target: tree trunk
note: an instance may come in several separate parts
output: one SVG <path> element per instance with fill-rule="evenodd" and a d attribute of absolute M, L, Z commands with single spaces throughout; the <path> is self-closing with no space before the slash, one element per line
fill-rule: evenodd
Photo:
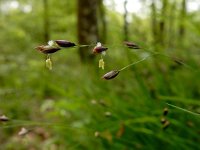
<path fill-rule="evenodd" d="M 3 16 L 1 6 L 2 8 L 2 0 L 0 0 L 0 22 L 4 22 L 3 21 Z M 2 23 L 0 23 L 0 28 L 2 28 L 3 27 Z"/>
<path fill-rule="evenodd" d="M 183 39 L 185 34 L 185 22 L 187 10 L 186 9 L 186 0 L 182 0 L 182 4 L 180 17 L 179 21 L 180 19 L 179 28 L 179 35 L 181 39 Z"/>
<path fill-rule="evenodd" d="M 43 0 L 44 10 L 44 41 L 47 42 L 48 42 L 50 38 L 49 29 L 49 11 L 48 0 Z"/>
<path fill-rule="evenodd" d="M 103 3 L 104 0 L 98 0 L 99 4 L 98 3 L 99 9 L 99 23 L 97 24 L 101 25 L 99 27 L 99 37 L 101 42 L 105 43 L 107 39 L 107 29 L 106 16 L 105 7 Z"/>
<path fill-rule="evenodd" d="M 160 33 L 159 37 L 160 41 L 160 43 L 163 47 L 165 44 L 165 36 L 166 28 L 166 24 L 167 10 L 168 0 L 162 0 L 162 8 L 161 13 L 160 28 Z"/>
<path fill-rule="evenodd" d="M 96 44 L 96 43 L 98 40 L 98 33 L 97 18 L 98 0 L 78 0 L 78 38 L 79 44 Z M 93 55 L 91 55 L 91 51 L 89 48 L 85 47 L 86 48 L 80 48 L 79 51 L 80 57 L 82 61 L 83 62 L 87 62 L 93 60 Z"/>
<path fill-rule="evenodd" d="M 177 3 L 175 0 L 172 4 L 171 2 L 171 6 L 169 10 L 169 26 L 168 35 L 168 39 L 167 43 L 169 48 L 171 48 L 175 46 L 177 40 L 175 39 L 176 35 L 175 29 L 176 25 L 175 27 L 176 19 L 176 15 L 173 13 L 177 11 L 176 5 L 177 7 Z"/>
<path fill-rule="evenodd" d="M 151 6 L 151 13 L 152 27 L 153 41 L 153 45 L 156 46 L 157 42 L 157 41 L 158 37 L 157 39 L 158 34 L 157 25 L 157 15 L 156 11 L 155 0 L 153 0 Z"/>
<path fill-rule="evenodd" d="M 129 1 L 125 0 L 124 3 L 124 40 L 127 41 L 128 41 L 129 37 L 128 32 L 128 22 L 127 18 L 128 16 L 127 3 Z"/>

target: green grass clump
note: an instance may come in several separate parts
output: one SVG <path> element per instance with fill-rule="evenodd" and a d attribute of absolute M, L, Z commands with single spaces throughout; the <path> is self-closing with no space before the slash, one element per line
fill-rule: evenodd
<path fill-rule="evenodd" d="M 9 55 L 4 54 L 5 58 L 1 57 L 0 77 L 1 81 L 0 90 L 0 96 L 1 102 L 0 113 L 9 117 L 11 121 L 0 124 L 0 133 L 1 149 L 11 149 L 17 145 L 17 149 L 37 148 L 48 149 L 54 147 L 57 149 L 100 149 L 158 149 L 161 147 L 164 149 L 199 149 L 199 126 L 200 120 L 199 116 L 191 114 L 171 106 L 179 107 L 195 113 L 199 113 L 199 94 L 200 96 L 199 77 L 200 73 L 197 62 L 191 58 L 186 63 L 193 69 L 189 69 L 183 65 L 176 63 L 169 58 L 157 56 L 152 57 L 125 70 L 113 80 L 107 81 L 101 79 L 102 75 L 111 70 L 122 68 L 127 65 L 142 58 L 147 53 L 129 50 L 123 47 L 114 47 L 119 55 L 116 55 L 110 50 L 105 58 L 105 70 L 98 70 L 97 59 L 95 64 L 81 64 L 76 53 L 76 49 L 71 49 L 57 53 L 52 57 L 53 67 L 52 72 L 45 68 L 45 57 L 43 57 L 34 50 L 27 53 L 18 54 L 17 58 L 15 54 Z M 169 113 L 166 117 L 170 124 L 165 130 L 160 122 L 164 107 L 168 107 Z M 30 130 L 28 134 L 23 137 L 16 135 L 22 126 Z M 120 56 L 126 55 L 128 50 L 129 55 L 129 59 Z"/>

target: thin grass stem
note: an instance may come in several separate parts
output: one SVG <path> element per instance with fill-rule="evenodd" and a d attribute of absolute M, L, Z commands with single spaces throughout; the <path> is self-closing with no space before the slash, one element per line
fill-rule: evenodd
<path fill-rule="evenodd" d="M 147 56 L 140 60 L 132 63 L 124 67 L 119 70 L 120 72 L 132 66 L 141 62 L 154 55 L 156 54 L 154 54 L 152 55 Z"/>
<path fill-rule="evenodd" d="M 197 116 L 200 116 L 200 114 L 193 112 L 183 108 L 176 106 L 172 104 L 166 103 L 168 105 L 175 108 L 186 112 Z"/>
<path fill-rule="evenodd" d="M 194 70 L 192 67 L 185 63 L 181 61 L 176 58 L 169 55 L 157 52 L 152 51 L 145 49 L 141 49 L 141 50 L 151 53 L 155 55 L 160 55 L 171 59 L 175 59 L 173 60 L 176 61 L 178 63 L 179 63 L 187 68 L 192 69 L 190 70 Z"/>

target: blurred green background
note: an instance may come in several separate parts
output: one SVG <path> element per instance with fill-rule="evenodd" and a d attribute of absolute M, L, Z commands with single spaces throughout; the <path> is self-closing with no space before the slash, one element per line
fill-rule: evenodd
<path fill-rule="evenodd" d="M 200 58 L 200 2 L 196 0 L 114 0 L 68 0 L 64 1 L 54 0 L 0 0 L 0 114 L 9 117 L 10 121 L 6 122 L 0 122 L 0 150 L 7 150 L 80 150 L 125 150 L 142 149 L 146 150 L 165 149 L 170 150 L 179 149 L 183 150 L 194 149 L 200 149 L 200 117 L 169 106 L 165 103 L 169 103 L 196 113 L 200 113 Z M 53 68 L 50 72 L 45 66 L 45 55 L 36 51 L 35 47 L 45 44 L 50 40 L 63 39 L 82 44 L 94 44 L 100 40 L 108 49 L 107 54 L 104 58 L 105 64 L 105 70 L 98 69 L 98 62 L 100 55 L 90 57 L 93 46 L 82 49 L 75 48 L 63 49 L 52 55 Z M 101 79 L 102 75 L 111 70 L 119 69 L 148 55 L 148 51 L 128 49 L 122 41 L 131 41 L 148 50 L 161 53 L 123 71 L 115 79 L 108 81 Z M 23 126 L 31 132 L 23 136 L 17 135 Z M 163 108 L 168 108 L 169 112 L 167 116 L 163 116 Z M 169 126 L 161 123 L 163 117 L 171 124 Z"/>

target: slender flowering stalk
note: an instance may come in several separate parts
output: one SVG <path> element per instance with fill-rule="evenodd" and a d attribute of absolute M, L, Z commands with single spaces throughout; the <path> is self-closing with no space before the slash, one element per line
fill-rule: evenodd
<path fill-rule="evenodd" d="M 79 48 L 90 47 L 95 45 L 93 44 L 89 45 L 78 45 Z"/>
<path fill-rule="evenodd" d="M 122 71 L 130 67 L 143 61 L 152 56 L 154 55 L 150 55 L 146 57 L 145 57 L 142 59 L 138 61 L 132 63 L 120 69 L 119 71 Z"/>
<path fill-rule="evenodd" d="M 82 131 L 82 128 L 77 127 L 69 125 L 65 125 L 67 124 L 63 122 L 43 122 L 39 121 L 23 120 L 18 120 L 12 119 L 12 120 L 11 124 L 5 125 L 5 124 L 1 126 L 0 125 L 0 129 L 3 129 L 17 127 L 21 127 L 21 130 L 16 134 L 21 135 L 25 135 L 33 130 L 33 127 L 31 130 L 29 127 L 37 126 L 41 126 L 56 127 L 64 128 L 68 129 L 72 129 Z M 94 129 L 89 129 L 92 131 L 94 131 Z M 26 127 L 28 128 L 25 128 Z"/>
<path fill-rule="evenodd" d="M 146 48 L 138 46 L 137 44 L 133 42 L 125 41 L 124 43 L 128 48 L 133 49 L 139 49 L 143 51 L 145 51 L 155 55 L 158 55 L 166 57 L 170 59 L 176 63 L 180 65 L 184 65 L 183 66 L 192 70 L 193 70 L 193 68 L 187 64 L 185 63 L 181 60 L 167 54 L 162 53 L 149 50 Z"/>
<path fill-rule="evenodd" d="M 150 53 L 151 53 L 151 54 L 163 56 L 168 58 L 180 65 L 184 65 L 183 66 L 192 70 L 193 70 L 193 68 L 179 59 L 174 57 L 167 54 L 162 53 L 149 50 L 147 49 L 141 48 L 139 49 Z"/>
<path fill-rule="evenodd" d="M 48 45 L 43 45 L 36 47 L 36 50 L 48 55 L 46 61 L 46 67 L 50 70 L 52 70 L 52 63 L 50 58 L 49 55 L 50 54 L 54 53 L 62 49 L 62 48 L 79 47 L 88 47 L 93 46 L 93 44 L 87 45 L 76 45 L 75 43 L 65 40 L 52 40 L 48 42 Z M 183 65 L 188 68 L 192 69 L 193 68 L 186 64 L 182 61 L 176 58 L 169 55 L 157 52 L 156 52 L 142 48 L 135 43 L 133 42 L 125 41 L 124 43 L 128 48 L 135 49 L 139 49 L 143 51 L 145 51 L 152 54 L 136 62 L 134 62 L 118 70 L 119 72 L 125 70 L 125 69 L 130 67 L 145 60 L 149 57 L 153 55 L 158 55 L 166 57 L 171 59 L 175 62 L 180 65 Z M 102 45 L 99 41 L 92 50 L 92 53 L 95 54 L 99 54 L 101 55 L 101 59 L 99 61 L 99 68 L 104 69 L 105 64 L 103 58 L 103 57 L 108 49 L 107 47 L 102 46 Z"/>

